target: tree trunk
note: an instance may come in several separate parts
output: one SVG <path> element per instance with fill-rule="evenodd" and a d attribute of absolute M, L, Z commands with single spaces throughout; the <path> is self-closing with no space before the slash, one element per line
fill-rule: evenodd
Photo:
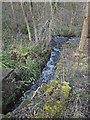
<path fill-rule="evenodd" d="M 31 1 L 29 7 L 30 13 L 32 18 L 33 24 L 35 35 L 35 40 L 38 44 L 38 41 L 37 30 L 35 22 L 34 16 L 32 12 L 32 3 Z"/>
<path fill-rule="evenodd" d="M 49 42 L 51 39 L 51 30 L 53 18 L 53 11 L 52 4 L 51 0 L 50 1 L 50 7 L 51 13 L 50 17 L 51 17 L 49 24 Z"/>
<path fill-rule="evenodd" d="M 54 13 L 55 11 L 54 10 L 56 6 L 55 7 L 56 3 L 55 2 L 54 7 L 53 9 L 52 2 L 51 0 L 50 1 L 50 7 L 51 13 L 51 17 L 49 25 L 49 43 L 51 39 L 51 32 L 54 22 Z"/>
<path fill-rule="evenodd" d="M 28 21 L 26 16 L 25 13 L 22 1 L 21 4 L 21 6 L 24 18 L 26 25 L 28 33 L 29 41 L 31 42 L 32 41 L 31 36 L 31 34 Z"/>
<path fill-rule="evenodd" d="M 71 16 L 69 28 L 69 33 L 67 34 L 72 35 L 73 35 L 72 32 L 72 28 L 76 14 L 76 10 L 77 6 L 75 3 L 71 3 L 70 5 L 71 11 Z"/>
<path fill-rule="evenodd" d="M 12 0 L 11 3 L 10 1 L 12 11 L 14 23 L 14 27 L 17 28 L 16 18 L 14 9 Z"/>
<path fill-rule="evenodd" d="M 79 45 L 79 49 L 82 53 L 83 52 L 85 43 L 88 36 L 88 32 L 89 18 L 89 3 L 87 1 L 86 6 L 85 17 L 84 18 L 82 30 L 81 37 Z"/>

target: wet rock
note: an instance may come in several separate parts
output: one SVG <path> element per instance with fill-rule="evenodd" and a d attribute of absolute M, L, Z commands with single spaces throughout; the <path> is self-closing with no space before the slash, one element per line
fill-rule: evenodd
<path fill-rule="evenodd" d="M 68 37 L 61 36 L 53 35 L 52 34 L 52 38 L 51 41 L 49 45 L 52 49 L 52 47 L 59 48 L 63 47 L 62 46 L 62 44 L 64 44 L 68 39 Z"/>
<path fill-rule="evenodd" d="M 2 73 L 2 79 L 3 77 L 2 82 L 2 102 L 3 100 L 2 105 L 2 113 L 5 114 L 10 111 L 11 111 L 16 107 L 15 104 L 18 100 L 19 102 L 19 98 L 23 95 L 23 90 L 24 92 L 27 87 L 24 83 L 23 80 L 22 82 L 20 76 L 17 77 L 15 72 L 13 71 L 15 70 L 3 68 Z M 29 85 L 30 87 L 30 84 Z"/>
<path fill-rule="evenodd" d="M 14 70 L 9 68 L 3 68 L 2 71 L 2 80 L 6 79 Z"/>

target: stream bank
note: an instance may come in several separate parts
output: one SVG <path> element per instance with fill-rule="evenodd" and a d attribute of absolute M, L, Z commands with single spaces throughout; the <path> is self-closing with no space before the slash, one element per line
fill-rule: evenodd
<path fill-rule="evenodd" d="M 51 55 L 47 54 L 45 54 L 45 56 L 48 60 L 48 57 L 50 57 L 46 65 L 44 65 L 45 63 L 45 62 L 40 64 L 43 64 L 41 65 L 42 73 L 41 75 L 36 75 L 39 76 L 40 76 L 39 81 L 36 81 L 35 83 L 35 79 L 31 78 L 28 81 L 28 78 L 23 75 L 23 72 L 26 71 L 26 75 L 28 75 L 27 73 L 30 72 L 26 70 L 22 68 L 22 67 L 21 65 L 19 73 L 14 71 L 10 73 L 11 72 L 7 72 L 8 76 L 7 78 L 4 74 L 4 77 L 6 77 L 2 82 L 3 87 L 2 92 L 3 90 L 3 103 L 2 112 L 3 114 L 7 114 L 7 113 L 12 111 L 21 103 L 24 98 L 26 98 L 26 93 L 27 95 L 30 91 L 35 90 L 39 87 L 40 84 L 50 82 L 50 80 L 52 80 L 54 76 L 55 69 L 55 65 L 60 53 L 62 45 L 67 39 L 67 37 L 53 36 L 52 35 L 52 39 L 49 45 L 49 49 L 51 49 Z M 42 70 L 42 66 L 45 66 L 43 69 Z M 8 95 L 7 93 L 8 90 Z M 27 65 L 29 65 L 28 63 Z M 32 67 L 31 65 L 30 67 Z M 26 78 L 26 82 L 25 80 Z"/>
<path fill-rule="evenodd" d="M 7 114 L 9 112 L 13 111 L 21 102 L 21 96 L 23 96 L 24 92 L 28 90 L 35 82 L 36 81 L 38 81 L 41 71 L 45 65 L 48 59 L 49 59 L 50 53 L 50 49 L 47 48 L 43 53 L 40 53 L 38 46 L 34 46 L 32 51 L 29 51 L 32 49 L 21 48 L 25 50 L 23 51 L 22 49 L 22 52 L 14 50 L 15 49 L 14 47 L 12 51 L 9 52 L 12 54 L 7 54 L 7 56 L 3 55 L 2 60 L 6 64 L 8 65 L 7 59 L 9 62 L 9 66 L 6 66 L 2 68 L 2 102 L 3 100 L 2 107 L 2 112 L 3 114 Z M 13 62 L 13 60 L 15 64 L 15 68 L 14 68 L 10 66 Z M 46 58 L 44 59 L 43 55 L 44 56 L 45 54 Z M 34 50 L 39 50 L 35 52 L 34 51 Z M 39 60 L 37 59 L 42 58 Z M 7 58 L 10 57 L 9 59 Z"/>
<path fill-rule="evenodd" d="M 26 99 L 28 95 L 28 93 L 29 95 L 31 91 L 33 91 L 37 90 L 38 87 L 41 86 L 42 83 L 50 83 L 50 81 L 54 78 L 55 70 L 55 66 L 58 59 L 60 55 L 60 53 L 62 49 L 62 45 L 67 41 L 68 41 L 68 37 L 61 36 L 57 36 L 55 35 L 53 36 L 52 37 L 52 38 L 49 44 L 49 46 L 51 49 L 51 54 L 49 59 L 47 63 L 42 71 L 41 75 L 40 76 L 39 81 L 38 81 L 32 86 L 31 86 L 29 90 L 25 92 L 23 97 L 21 98 L 24 99 L 25 98 Z"/>
<path fill-rule="evenodd" d="M 85 78 L 87 77 L 86 68 L 87 64 L 83 64 L 84 63 L 87 61 L 85 55 L 80 56 L 82 57 L 79 62 L 80 62 L 80 67 L 78 70 L 77 61 L 78 63 L 77 59 L 74 58 L 74 54 L 76 51 L 77 45 L 78 47 L 79 39 L 73 38 L 72 38 L 65 44 L 63 44 L 62 49 L 59 48 L 59 50 L 57 49 L 57 44 L 54 48 L 54 50 L 52 49 L 50 58 L 46 65 L 42 72 L 42 73 L 40 76 L 39 83 L 35 84 L 29 90 L 25 92 L 23 97 L 22 99 L 22 103 L 12 112 L 7 114 L 6 117 L 9 118 L 21 118 L 25 119 L 33 117 L 40 118 L 42 118 L 46 116 L 46 113 L 50 112 L 50 116 L 47 117 L 63 117 L 63 115 L 64 115 L 69 118 L 73 116 L 73 119 L 77 114 L 77 117 L 85 117 L 84 114 L 84 108 L 82 109 L 81 110 L 80 106 L 82 107 L 84 103 L 86 104 L 85 100 L 86 96 L 84 96 L 86 93 L 85 94 L 79 91 L 77 93 L 77 90 L 79 90 L 84 87 L 85 87 L 86 82 L 85 84 L 86 79 Z M 63 99 L 64 103 L 60 102 L 60 101 L 62 98 L 60 91 L 60 89 L 57 85 L 58 82 L 59 86 L 59 87 L 61 86 L 61 82 L 64 82 L 62 81 L 66 81 L 66 84 L 70 83 L 70 85 L 72 89 L 72 93 L 74 93 L 69 96 L 68 100 L 64 99 L 66 100 Z M 60 113 L 62 112 L 58 111 L 62 105 L 66 107 L 65 108 L 63 107 L 64 112 Z M 78 102 L 77 95 L 79 95 L 81 101 L 80 105 Z M 77 111 L 73 111 L 76 110 L 76 104 L 78 104 L 78 111 L 79 114 L 76 113 Z M 52 91 L 52 86 L 53 84 L 55 88 L 53 92 Z M 40 85 L 41 83 L 42 88 L 41 88 L 37 90 L 37 89 Z M 54 72 L 54 74 L 47 74 L 51 71 L 52 72 Z M 85 67 L 84 69 L 81 65 L 81 62 L 84 66 Z M 57 63 L 57 59 L 53 59 L 54 57 L 59 59 Z M 54 84 L 50 81 L 53 79 L 55 80 L 53 80 Z M 59 107 L 58 106 L 60 107 L 57 110 L 55 108 Z M 57 57 L 54 55 L 58 54 Z M 33 99 L 32 98 L 31 100 L 32 96 L 34 96 Z M 57 88 L 59 89 L 57 91 L 56 87 Z M 83 111 L 82 115 L 81 112 L 81 111 Z M 54 107 L 50 107 L 50 105 L 52 106 Z M 83 81 L 81 80 L 82 78 L 83 80 Z M 57 94 L 58 92 L 60 93 L 58 94 Z M 42 110 L 46 109 L 45 110 L 45 111 Z M 56 110 L 56 114 L 55 111 L 55 109 Z M 61 51 L 59 52 L 60 49 Z M 84 58 L 85 58 L 85 59 L 81 59 Z M 84 84 L 81 83 L 83 83 L 84 81 Z M 44 91 L 45 93 L 42 92 Z M 54 115 L 55 113 L 55 116 L 52 115 Z M 76 41 L 77 39 L 77 43 Z M 54 64 L 54 68 L 53 66 Z M 79 79 L 79 81 L 77 80 Z M 77 82 L 81 82 L 79 83 Z M 67 86 L 69 85 L 65 85 Z M 51 98 L 51 102 L 50 100 Z M 54 114 L 53 112 L 54 110 Z M 54 54 L 55 53 L 57 54 Z M 53 61 L 55 62 L 52 62 Z M 53 78 L 52 77 L 53 75 Z M 50 103 L 47 103 L 48 102 Z M 50 109 L 52 110 L 49 110 Z"/>
<path fill-rule="evenodd" d="M 63 111 L 62 114 L 59 110 L 62 109 L 61 105 L 66 107 L 65 103 L 66 105 L 67 100 L 63 99 L 60 92 L 61 84 L 61 79 L 62 81 L 62 82 L 65 81 L 67 81 L 67 79 L 65 80 L 65 79 L 62 80 L 62 75 L 61 74 L 63 69 L 61 68 L 62 69 L 58 71 L 58 69 L 60 66 L 59 64 L 58 64 L 61 59 L 62 53 L 65 48 L 63 49 L 64 44 L 63 44 L 61 45 L 62 42 L 65 43 L 66 41 L 68 46 L 71 44 L 76 47 L 75 44 L 76 46 L 75 41 L 78 40 L 74 38 L 72 39 L 68 39 L 68 37 L 65 37 L 55 36 L 55 38 L 52 42 L 52 45 L 55 45 L 52 49 L 50 58 L 42 72 L 42 75 L 41 73 L 40 78 L 39 83 L 38 83 L 31 87 L 31 89 L 30 89 L 24 93 L 24 95 L 22 99 L 22 103 L 19 106 L 19 107 L 15 109 L 12 113 L 6 115 L 9 117 L 24 118 L 24 119 L 29 117 L 33 117 L 38 116 L 36 117 L 42 118 L 46 116 L 46 113 L 44 113 L 43 108 L 48 109 L 45 111 L 49 112 L 49 108 L 53 110 L 51 110 L 50 115 L 52 116 L 54 115 L 57 117 L 61 115 L 63 115 Z M 53 93 L 52 92 L 52 84 L 55 87 Z M 57 114 L 59 115 L 55 115 L 55 111 L 60 113 Z M 57 104 L 59 108 L 56 110 L 54 107 L 57 107 Z M 65 86 L 69 87 L 68 84 L 68 82 L 64 83 L 68 85 Z M 40 87 L 38 86 L 43 86 L 42 88 L 38 89 L 36 89 Z M 36 111 L 35 115 L 33 114 L 34 110 Z M 50 82 L 53 80 L 54 83 Z M 67 41 L 70 40 L 70 43 Z M 63 61 L 65 58 L 62 59 L 62 60 Z M 58 84 L 59 86 L 57 86 L 57 82 Z M 48 106 L 46 105 L 48 104 L 50 106 Z M 32 96 L 33 98 L 31 101 Z M 48 100 L 52 99 L 51 100 L 51 101 Z M 64 102 L 64 103 L 62 102 L 63 100 Z M 45 108 L 44 104 L 46 106 Z M 54 42 L 55 39 L 55 44 Z M 57 40 L 57 45 L 56 43 Z M 73 52 L 72 49 L 71 51 Z M 49 73 L 51 72 L 52 74 Z M 57 88 L 58 88 L 58 90 L 56 89 Z M 50 105 L 52 106 L 51 108 Z M 63 110 L 65 109 L 64 107 Z M 68 51 L 68 47 L 67 48 Z M 48 103 L 46 102 L 50 102 Z M 54 104 L 55 102 L 55 106 Z M 50 117 L 49 115 L 48 117 Z M 54 113 L 53 112 L 54 110 Z"/>
<path fill-rule="evenodd" d="M 49 45 L 49 46 L 51 50 L 51 54 L 49 59 L 46 65 L 42 71 L 42 75 L 41 73 L 40 77 L 39 81 L 38 81 L 32 85 L 32 86 L 28 84 L 28 88 L 26 92 L 23 94 L 22 91 L 25 91 L 23 86 L 22 89 L 20 90 L 18 88 L 18 93 L 20 93 L 20 92 L 21 91 L 21 93 L 22 94 L 19 94 L 18 100 L 19 98 L 19 102 L 17 103 L 16 104 L 17 100 L 16 101 L 14 96 L 14 104 L 11 105 L 14 106 L 11 110 L 10 108 L 11 106 L 8 102 L 8 105 L 3 105 L 6 107 L 3 107 L 3 109 L 4 113 L 8 113 L 6 112 L 8 111 L 12 111 L 14 107 L 14 110 L 18 105 L 19 107 L 19 105 L 23 100 L 27 98 L 27 96 L 30 92 L 34 90 L 34 91 L 43 83 L 47 83 L 51 81 L 54 77 L 55 69 L 55 65 L 57 61 L 60 54 L 61 49 L 62 51 L 62 46 L 68 39 L 68 37 L 58 36 L 52 36 L 52 39 Z M 21 99 L 20 97 L 22 95 Z M 12 103 L 11 100 L 10 103 Z M 17 96 L 17 91 L 16 94 Z M 8 110 L 7 109 L 8 107 Z"/>

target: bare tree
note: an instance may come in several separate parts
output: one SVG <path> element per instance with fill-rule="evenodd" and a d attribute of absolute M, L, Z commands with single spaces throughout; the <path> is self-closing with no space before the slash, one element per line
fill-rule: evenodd
<path fill-rule="evenodd" d="M 16 19 L 15 12 L 12 0 L 11 3 L 10 1 L 12 11 L 14 23 L 15 29 L 17 26 Z"/>
<path fill-rule="evenodd" d="M 54 2 L 54 7 L 52 1 L 50 0 L 50 4 L 51 14 L 51 18 L 49 24 L 49 40 L 51 40 L 51 32 L 54 22 L 54 16 L 57 6 L 57 2 Z"/>
<path fill-rule="evenodd" d="M 70 35 L 72 31 L 72 27 L 76 13 L 76 9 L 77 5 L 76 7 L 75 3 L 71 3 L 70 5 L 71 11 L 71 16 L 69 28 L 69 33 Z"/>
<path fill-rule="evenodd" d="M 38 41 L 37 30 L 35 21 L 34 16 L 32 12 L 33 7 L 32 6 L 32 0 L 29 5 L 29 7 L 30 13 L 32 18 L 33 24 L 35 35 L 35 40 L 38 44 Z"/>
<path fill-rule="evenodd" d="M 29 25 L 27 17 L 26 17 L 23 5 L 23 2 L 21 2 L 21 6 L 24 18 L 27 29 L 28 33 L 29 41 L 31 42 L 32 41 L 31 36 L 30 28 Z"/>
<path fill-rule="evenodd" d="M 46 37 L 45 46 L 48 46 L 49 41 L 50 43 L 52 31 L 54 23 L 54 15 L 57 8 L 57 2 L 53 2 L 50 0 L 49 6 L 50 4 L 50 10 L 51 14 L 49 18 L 48 18 L 46 32 Z M 48 35 L 48 39 L 47 37 Z M 47 12 L 48 12 L 48 11 L 47 10 Z"/>

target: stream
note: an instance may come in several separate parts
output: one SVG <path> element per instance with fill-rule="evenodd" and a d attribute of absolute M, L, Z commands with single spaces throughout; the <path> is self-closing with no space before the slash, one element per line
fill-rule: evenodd
<path fill-rule="evenodd" d="M 49 83 L 54 77 L 55 69 L 55 65 L 60 55 L 60 51 L 62 50 L 62 46 L 67 40 L 68 42 L 68 37 L 58 36 L 52 36 L 52 39 L 49 45 L 49 46 L 51 49 L 51 54 L 49 59 L 46 65 L 43 69 L 41 74 L 40 77 L 39 81 L 38 81 L 24 93 L 22 97 L 21 96 L 21 101 L 25 99 L 27 99 L 27 95 L 32 91 L 38 90 L 36 89 L 43 83 Z"/>
<path fill-rule="evenodd" d="M 40 76 L 40 78 L 36 83 L 35 81 L 34 85 L 30 86 L 28 89 L 23 95 L 20 99 L 15 105 L 13 109 L 10 111 L 12 111 L 18 107 L 21 103 L 23 100 L 27 99 L 28 95 L 28 93 L 29 95 L 31 91 L 33 91 L 37 90 L 38 87 L 43 83 L 48 83 L 54 78 L 55 70 L 55 65 L 60 55 L 60 53 L 62 49 L 62 45 L 67 41 L 73 41 L 77 40 L 77 37 L 69 37 L 65 36 L 67 37 L 61 36 L 54 36 L 56 35 L 52 36 L 52 38 L 49 44 L 49 46 L 51 49 L 51 54 L 49 59 L 45 67 L 44 67 Z"/>

